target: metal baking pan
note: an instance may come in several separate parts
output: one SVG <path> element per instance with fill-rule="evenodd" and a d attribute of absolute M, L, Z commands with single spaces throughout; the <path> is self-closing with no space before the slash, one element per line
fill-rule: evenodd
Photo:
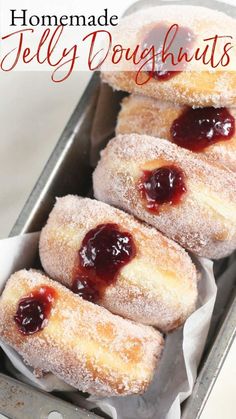
<path fill-rule="evenodd" d="M 99 150 L 91 156 L 90 150 L 91 138 L 98 127 L 101 113 L 106 119 L 106 130 L 95 134 L 101 136 L 104 145 L 113 136 L 121 95 L 100 84 L 99 74 L 95 73 L 68 123 L 43 171 L 10 233 L 10 236 L 41 230 L 55 201 L 55 196 L 62 196 L 70 193 L 88 197 L 91 192 L 91 176 L 93 168 L 91 162 L 95 163 Z M 227 269 L 236 270 L 236 265 L 231 257 L 216 264 L 216 273 L 225 272 L 225 279 L 218 284 L 218 294 L 206 347 L 200 364 L 197 378 L 192 395 L 182 406 L 182 419 L 195 419 L 199 418 L 235 335 L 236 313 L 236 306 L 235 285 L 227 280 Z M 71 403 L 64 401 L 57 395 L 47 394 L 8 376 L 6 371 L 2 370 L 4 362 L 0 362 L 0 413 L 12 419 L 50 418 L 50 412 L 56 411 L 60 413 L 62 418 L 91 418 L 104 417 L 100 412 L 99 416 L 76 407 Z M 236 8 L 216 1 L 188 1 L 188 4 L 208 6 L 228 13 L 232 16 L 236 17 Z M 186 1 L 151 0 L 141 0 L 127 10 L 127 14 L 143 8 L 159 4 L 186 4 Z M 104 89 L 110 100 L 105 111 L 102 107 Z M 3 356 L 0 352 L 0 361 Z"/>

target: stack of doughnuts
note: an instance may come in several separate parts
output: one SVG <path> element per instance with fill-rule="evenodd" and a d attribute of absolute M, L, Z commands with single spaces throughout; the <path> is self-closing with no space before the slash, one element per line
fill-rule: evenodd
<path fill-rule="evenodd" d="M 151 382 L 155 369 L 158 365 L 164 346 L 164 333 L 170 332 L 181 326 L 195 309 L 197 298 L 197 271 L 189 255 L 177 244 L 164 236 L 154 228 L 141 223 L 131 215 L 106 204 L 95 200 L 71 195 L 58 199 L 40 236 L 39 251 L 42 266 L 46 274 L 35 270 L 22 270 L 13 274 L 8 281 L 0 299 L 0 338 L 15 349 L 39 376 L 51 372 L 79 390 L 99 396 L 122 396 L 143 393 Z"/>
<path fill-rule="evenodd" d="M 115 71 L 105 67 L 102 73 L 102 79 L 116 89 L 121 89 L 131 94 L 122 101 L 116 128 L 117 137 L 111 141 L 102 153 L 101 159 L 94 173 L 94 190 L 96 198 L 125 210 L 151 225 L 198 256 L 217 259 L 227 256 L 236 248 L 236 173 L 236 161 L 235 104 L 236 71 L 229 71 L 228 66 L 224 71 L 196 69 L 191 61 L 181 70 L 171 71 L 157 60 L 157 67 L 151 71 L 144 68 L 140 77 L 151 77 L 147 83 L 138 83 L 133 71 L 122 71 L 122 65 Z M 235 20 L 225 14 L 201 7 L 185 6 L 162 6 L 143 10 L 123 20 L 115 37 L 121 33 L 121 39 L 132 39 L 131 44 L 150 46 L 151 41 L 156 51 L 160 47 L 163 36 L 164 27 L 167 31 L 174 23 L 179 25 L 181 47 L 192 50 L 197 46 L 201 48 L 202 40 L 215 34 L 224 35 L 226 26 L 229 34 L 235 35 Z M 217 44 L 215 53 L 219 55 L 221 46 Z"/>
<path fill-rule="evenodd" d="M 218 259 L 229 254 L 236 248 L 236 180 L 234 150 L 234 113 L 236 78 L 234 73 L 199 73 L 179 71 L 171 75 L 162 69 L 163 80 L 155 73 L 149 83 L 139 86 L 134 83 L 133 72 L 122 70 L 118 72 L 103 71 L 102 78 L 114 87 L 133 94 L 123 101 L 117 124 L 117 137 L 109 142 L 93 175 L 95 200 L 70 195 L 58 198 L 40 235 L 39 249 L 42 271 L 21 270 L 10 277 L 0 299 L 0 338 L 15 349 L 39 375 L 51 372 L 79 390 L 100 396 L 120 396 L 143 393 L 151 381 L 164 347 L 164 335 L 181 326 L 196 308 L 198 271 L 186 249 L 199 256 Z M 140 43 L 148 30 L 152 33 L 177 19 L 186 26 L 186 17 L 190 11 L 196 17 L 189 20 L 188 40 L 192 41 L 202 24 L 201 18 L 206 9 L 170 6 L 143 11 L 125 19 L 119 26 L 119 32 L 132 43 Z M 228 29 L 235 31 L 233 20 L 217 12 L 207 11 L 208 30 L 227 25 Z M 199 127 L 198 117 L 205 122 Z M 192 129 L 194 134 L 187 142 Z M 202 134 L 207 131 L 207 140 Z M 200 109 L 196 106 L 208 106 Z"/>

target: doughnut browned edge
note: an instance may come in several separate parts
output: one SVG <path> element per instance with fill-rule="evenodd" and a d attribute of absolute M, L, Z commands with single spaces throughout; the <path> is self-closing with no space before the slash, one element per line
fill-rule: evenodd
<path fill-rule="evenodd" d="M 163 138 L 172 142 L 171 133 L 171 127 L 175 119 L 177 119 L 188 107 L 173 104 L 169 102 L 163 102 L 141 95 L 131 95 L 128 97 L 124 98 L 121 104 L 121 109 L 118 116 L 116 130 L 116 135 L 130 134 L 132 133 L 148 135 L 159 138 Z M 236 132 L 230 140 L 219 142 L 211 145 L 198 154 L 203 155 L 213 161 L 224 165 L 231 170 L 236 171 Z M 228 110 L 233 117 L 236 118 L 236 108 L 229 108 Z"/>
<path fill-rule="evenodd" d="M 100 396 L 121 396 L 139 393 L 143 393 L 147 388 L 153 377 L 154 369 L 158 363 L 163 347 L 164 342 L 161 334 L 151 327 L 137 324 L 112 314 L 105 309 L 82 299 L 60 284 L 48 278 L 40 272 L 21 270 L 12 275 L 8 281 L 0 299 L 0 337 L 2 341 L 11 346 L 21 355 L 26 363 L 38 371 L 51 372 L 66 382 L 79 390 Z M 14 320 L 19 301 L 23 297 L 28 296 L 32 291 L 46 285 L 53 288 L 56 294 L 48 321 L 44 328 L 38 332 L 30 335 L 24 335 L 18 328 Z"/>
<path fill-rule="evenodd" d="M 187 249 L 199 256 L 215 259 L 223 258 L 233 252 L 236 247 L 236 174 L 199 156 L 177 146 L 165 140 L 143 135 L 132 134 L 115 137 L 108 145 L 101 155 L 101 159 L 93 175 L 93 182 L 95 197 L 100 200 L 125 210 L 158 229 Z M 164 205 L 157 214 L 149 212 L 140 196 L 138 185 L 144 170 L 152 170 L 171 164 L 179 167 L 184 172 L 187 191 L 178 205 Z"/>

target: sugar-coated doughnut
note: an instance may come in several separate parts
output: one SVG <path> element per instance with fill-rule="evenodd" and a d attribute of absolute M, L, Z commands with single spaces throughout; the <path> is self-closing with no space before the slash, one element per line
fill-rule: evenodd
<path fill-rule="evenodd" d="M 142 134 L 146 134 L 154 137 L 163 138 L 176 143 L 181 146 L 190 150 L 204 155 L 214 161 L 218 162 L 235 171 L 236 169 L 236 139 L 235 126 L 236 108 L 208 108 L 194 109 L 184 106 L 172 104 L 169 102 L 163 102 L 141 95 L 131 95 L 122 101 L 121 108 L 117 121 L 116 134 L 129 134 L 133 133 Z"/>
<path fill-rule="evenodd" d="M 179 29 L 192 34 L 193 41 L 189 49 L 194 54 L 198 48 L 202 54 L 208 46 L 203 65 L 203 59 L 193 60 L 186 65 L 182 72 L 172 73 L 172 77 L 153 77 L 147 82 L 147 73 L 144 65 L 136 83 L 137 72 L 145 60 L 139 62 L 136 58 L 136 68 L 130 58 L 128 62 L 124 58 L 116 64 L 111 64 L 113 51 L 112 47 L 107 59 L 102 66 L 102 80 L 110 84 L 114 89 L 141 94 L 158 99 L 191 106 L 236 106 L 236 72 L 233 52 L 235 47 L 236 31 L 235 19 L 219 11 L 197 6 L 168 5 L 166 6 L 158 6 L 139 11 L 121 20 L 119 25 L 112 31 L 112 45 L 120 44 L 126 49 L 130 48 L 129 57 L 131 57 L 137 46 L 145 45 L 149 46 L 154 45 L 155 40 L 163 39 L 162 31 L 166 33 L 173 24 L 179 25 Z M 218 65 L 223 54 L 224 46 L 229 42 L 233 48 L 228 52 L 229 60 L 225 56 L 222 62 L 224 66 Z M 215 53 L 213 55 L 213 40 L 203 41 L 216 36 L 226 37 L 219 39 L 216 43 Z M 180 46 L 184 45 L 184 36 L 175 52 L 177 57 Z M 167 43 L 170 44 L 173 35 L 172 31 Z M 147 45 L 146 39 L 153 39 L 153 41 Z M 161 45 L 157 42 L 155 50 L 159 51 L 158 46 Z M 210 59 L 214 56 L 213 61 Z"/>
<path fill-rule="evenodd" d="M 154 229 L 139 222 L 130 215 L 103 203 L 95 200 L 73 196 L 68 196 L 58 199 L 40 236 L 40 255 L 42 266 L 49 276 L 61 282 L 85 298 L 96 302 L 113 312 L 138 322 L 155 326 L 166 332 L 174 329 L 181 325 L 194 310 L 197 297 L 196 269 L 188 255 L 180 246 L 165 237 Z"/>
<path fill-rule="evenodd" d="M 93 175 L 95 198 L 128 211 L 140 219 L 155 227 L 187 249 L 200 256 L 216 259 L 229 255 L 236 247 L 236 174 L 187 150 L 183 149 L 168 141 L 143 135 L 131 134 L 116 137 L 109 142 Z"/>
<path fill-rule="evenodd" d="M 108 396 L 125 395 L 144 392 L 152 379 L 154 370 L 163 349 L 163 338 L 159 332 L 148 326 L 140 325 L 114 315 L 102 307 L 86 301 L 55 281 L 51 280 L 39 272 L 22 270 L 12 275 L 7 284 L 0 299 L 0 338 L 15 349 L 29 365 L 36 369 L 45 372 L 51 372 L 69 384 L 82 391 L 101 396 Z"/>

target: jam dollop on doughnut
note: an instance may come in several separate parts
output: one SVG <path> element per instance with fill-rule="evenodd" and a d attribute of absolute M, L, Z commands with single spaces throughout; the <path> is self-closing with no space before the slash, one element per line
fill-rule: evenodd
<path fill-rule="evenodd" d="M 207 107 L 205 108 L 196 108 L 194 109 L 190 108 L 183 112 L 173 123 L 171 129 L 171 135 L 173 142 L 182 147 L 195 152 L 199 152 L 217 142 L 231 139 L 235 132 L 235 119 L 230 113 L 227 108 L 221 108 Z"/>
<path fill-rule="evenodd" d="M 194 44 L 195 37 L 191 29 L 184 27 L 172 28 L 168 35 L 171 26 L 163 23 L 153 27 L 144 39 L 142 43 L 142 49 L 149 49 L 153 46 L 157 55 L 155 58 L 155 71 L 153 68 L 153 64 L 152 59 L 147 62 L 145 69 L 154 79 L 162 81 L 167 80 L 175 76 L 182 71 L 183 71 L 187 63 L 184 55 L 188 56 Z M 172 64 L 172 56 L 174 61 L 177 65 Z M 164 56 L 162 51 L 165 51 Z"/>
<path fill-rule="evenodd" d="M 72 291 L 78 294 L 85 299 L 92 301 L 97 301 L 105 288 L 115 282 L 120 269 L 134 258 L 136 251 L 135 245 L 131 233 L 121 231 L 117 224 L 108 223 L 106 224 L 102 224 L 91 230 L 85 235 L 79 253 L 79 263 L 75 273 Z"/>
<path fill-rule="evenodd" d="M 181 169 L 174 165 L 169 165 L 158 168 L 151 171 L 144 171 L 141 179 L 138 185 L 139 190 L 141 194 L 142 199 L 145 201 L 145 205 L 148 210 L 154 212 L 159 212 L 160 208 L 163 204 L 175 205 L 179 203 L 182 197 L 185 193 L 187 189 L 185 183 L 185 175 Z"/>
<path fill-rule="evenodd" d="M 26 335 L 33 334 L 43 329 L 47 324 L 51 309 L 56 296 L 56 292 L 52 287 L 46 286 L 41 286 L 40 288 L 33 291 L 27 296 L 20 299 L 14 319 L 18 327 L 19 331 Z"/>

